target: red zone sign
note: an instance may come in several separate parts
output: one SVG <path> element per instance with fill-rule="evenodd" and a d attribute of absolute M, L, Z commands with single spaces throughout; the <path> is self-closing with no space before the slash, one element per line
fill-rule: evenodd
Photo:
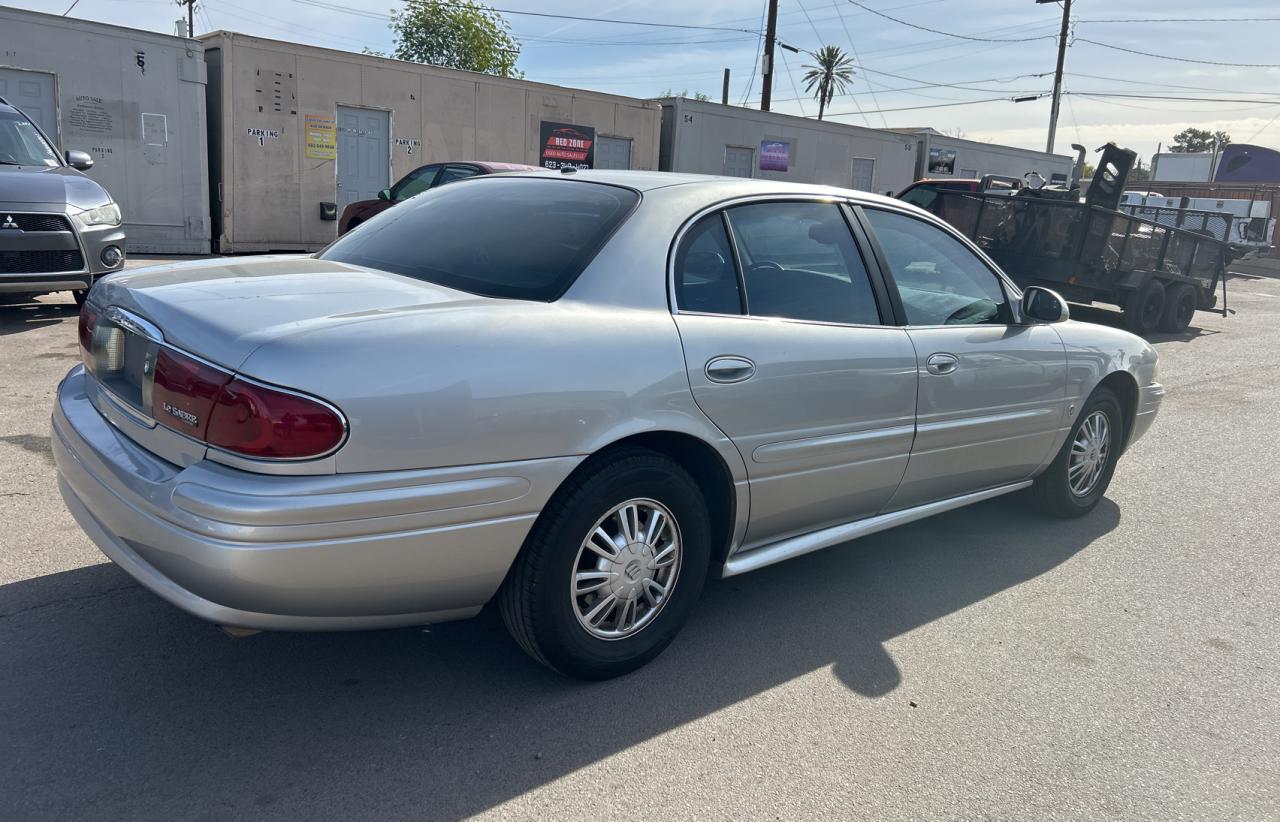
<path fill-rule="evenodd" d="M 579 169 L 591 169 L 594 165 L 595 128 L 543 121 L 540 125 L 540 151 L 539 164 L 546 168 L 557 169 L 569 167 Z"/>

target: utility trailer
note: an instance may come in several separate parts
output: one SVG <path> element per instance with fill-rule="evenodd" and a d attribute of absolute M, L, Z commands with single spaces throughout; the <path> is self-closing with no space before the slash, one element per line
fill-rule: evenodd
<path fill-rule="evenodd" d="M 1140 335 L 1159 330 L 1174 333 L 1187 329 L 1197 309 L 1226 315 L 1226 269 L 1236 253 L 1230 244 L 1207 235 L 1117 211 L 1136 153 L 1110 143 L 1098 150 L 1103 154 L 1086 196 L 1081 202 L 1078 175 L 1069 187 L 1024 188 L 1015 196 L 940 190 L 928 209 L 973 240 L 1021 286 L 1041 285 L 1056 290 L 1067 300 L 1080 303 L 1109 303 L 1122 307 L 1128 327 Z M 1074 145 L 1079 154 L 1076 169 L 1084 167 L 1085 147 Z M 1218 309 L 1217 292 L 1221 283 L 1222 307 Z"/>

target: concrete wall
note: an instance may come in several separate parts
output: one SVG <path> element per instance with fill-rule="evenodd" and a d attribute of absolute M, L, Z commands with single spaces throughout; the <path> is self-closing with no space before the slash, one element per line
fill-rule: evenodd
<path fill-rule="evenodd" d="M 870 190 L 877 193 L 895 193 L 914 180 L 915 138 L 901 134 L 683 98 L 662 99 L 664 122 L 661 170 L 724 175 L 727 147 L 751 148 L 754 152 L 751 167 L 752 177 L 851 187 L 854 158 L 868 158 L 876 160 Z M 775 140 L 789 143 L 789 167 L 785 172 L 760 169 L 760 143 Z"/>
<path fill-rule="evenodd" d="M 104 186 L 121 206 L 128 236 L 127 251 L 135 253 L 208 253 L 210 236 L 205 119 L 206 68 L 200 42 L 64 17 L 0 7 L 0 67 L 48 72 L 55 76 L 58 134 L 52 135 L 62 148 L 88 151 L 96 164 L 87 174 Z"/>
<path fill-rule="evenodd" d="M 216 201 L 215 238 L 223 252 L 297 249 L 314 250 L 334 239 L 337 223 L 320 219 L 319 202 L 336 202 L 336 161 L 305 157 L 303 125 L 307 114 L 334 117 L 337 105 L 389 110 L 391 125 L 391 183 L 419 165 L 447 160 L 486 160 L 538 164 L 541 120 L 595 127 L 598 136 L 632 139 L 632 169 L 657 169 L 661 111 L 655 102 L 502 78 L 222 32 L 202 37 L 210 63 L 210 91 L 219 95 L 221 105 L 209 105 L 220 121 L 212 123 L 211 162 Z M 261 104 L 257 90 L 262 72 L 279 72 L 292 100 L 280 112 Z M 249 130 L 262 129 L 272 135 L 259 140 Z"/>
<path fill-rule="evenodd" d="M 1069 181 L 1074 162 L 1073 157 L 934 134 L 922 129 L 914 132 L 918 141 L 918 155 L 915 178 L 979 178 L 991 174 L 1021 179 L 1027 172 L 1038 171 L 1046 180 L 1051 180 L 1054 173 L 1062 175 Z M 930 170 L 930 151 L 936 149 L 956 152 L 953 174 Z"/>

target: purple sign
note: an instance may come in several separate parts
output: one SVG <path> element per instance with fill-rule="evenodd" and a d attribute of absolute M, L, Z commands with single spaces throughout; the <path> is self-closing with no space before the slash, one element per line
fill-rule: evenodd
<path fill-rule="evenodd" d="M 761 142 L 760 149 L 759 169 L 763 171 L 787 171 L 789 166 L 789 143 L 782 141 L 770 141 L 766 140 Z"/>

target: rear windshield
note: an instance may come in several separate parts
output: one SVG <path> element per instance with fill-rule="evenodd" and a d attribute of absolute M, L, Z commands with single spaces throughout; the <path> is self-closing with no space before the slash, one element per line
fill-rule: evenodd
<path fill-rule="evenodd" d="M 485 296 L 545 301 L 555 300 L 568 288 L 639 201 L 637 192 L 616 186 L 557 179 L 488 177 L 437 188 L 391 208 L 334 242 L 318 256 L 326 259 L 387 271 Z"/>

